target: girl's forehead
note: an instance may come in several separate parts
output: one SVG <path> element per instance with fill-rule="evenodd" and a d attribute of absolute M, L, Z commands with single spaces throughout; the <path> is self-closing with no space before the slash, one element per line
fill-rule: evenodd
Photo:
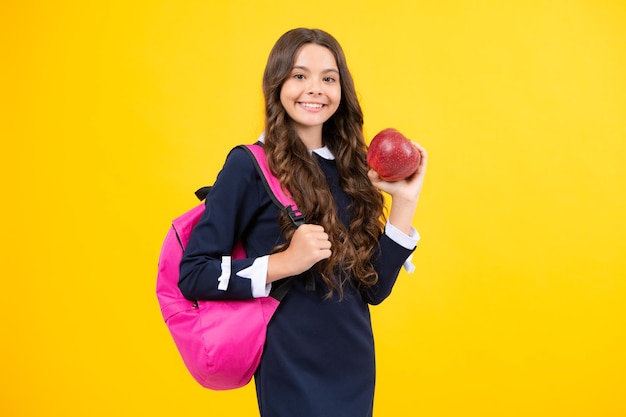
<path fill-rule="evenodd" d="M 324 46 L 312 43 L 309 43 L 302 46 L 295 55 L 293 65 L 297 66 L 301 63 L 309 63 L 309 65 L 317 65 L 329 67 L 336 70 L 337 68 L 337 62 L 333 53 L 331 50 Z"/>

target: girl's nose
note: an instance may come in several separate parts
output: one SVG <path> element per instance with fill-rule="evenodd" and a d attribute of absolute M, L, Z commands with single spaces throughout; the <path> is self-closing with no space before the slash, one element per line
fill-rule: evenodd
<path fill-rule="evenodd" d="M 322 94 L 322 90 L 321 86 L 319 82 L 312 81 L 308 87 L 308 94 L 311 95 L 320 95 Z"/>

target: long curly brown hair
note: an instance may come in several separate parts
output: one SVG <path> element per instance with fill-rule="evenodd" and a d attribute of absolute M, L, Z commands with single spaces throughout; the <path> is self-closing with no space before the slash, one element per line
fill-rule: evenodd
<path fill-rule="evenodd" d="M 321 224 L 329 235 L 332 246 L 332 256 L 315 266 L 329 288 L 329 297 L 335 291 L 343 298 L 343 286 L 352 276 L 360 289 L 367 288 L 375 284 L 378 278 L 372 262 L 384 224 L 383 214 L 384 200 L 381 192 L 374 187 L 368 177 L 368 166 L 366 160 L 367 147 L 363 135 L 363 115 L 342 48 L 333 36 L 322 30 L 299 28 L 291 30 L 280 37 L 270 52 L 263 79 L 263 90 L 265 98 L 265 148 L 270 168 L 284 187 L 290 191 L 299 208 L 305 215 L 308 223 Z M 347 228 L 337 217 L 337 209 L 326 179 L 317 162 L 300 139 L 291 125 L 291 120 L 282 105 L 280 99 L 281 86 L 290 74 L 297 54 L 301 47 L 312 43 L 325 47 L 333 53 L 339 70 L 339 77 L 342 95 L 337 111 L 323 126 L 323 142 L 334 154 L 340 178 L 340 185 L 352 200 L 349 210 L 351 221 Z M 286 215 L 281 218 L 281 229 L 289 241 L 294 231 Z M 276 250 L 286 249 L 286 244 Z"/>

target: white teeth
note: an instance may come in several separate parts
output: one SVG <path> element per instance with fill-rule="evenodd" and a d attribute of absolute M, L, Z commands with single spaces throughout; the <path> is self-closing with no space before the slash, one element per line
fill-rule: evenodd
<path fill-rule="evenodd" d="M 322 108 L 323 105 L 322 104 L 310 103 L 301 103 L 302 106 L 306 108 L 314 109 L 318 109 Z"/>

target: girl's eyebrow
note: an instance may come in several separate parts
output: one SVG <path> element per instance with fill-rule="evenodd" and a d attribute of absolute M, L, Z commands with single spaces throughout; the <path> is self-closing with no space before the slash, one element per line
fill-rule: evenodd
<path fill-rule="evenodd" d="M 291 69 L 294 70 L 301 70 L 309 72 L 311 72 L 307 67 L 303 66 L 295 66 Z M 322 73 L 327 73 L 332 72 L 337 74 L 338 75 L 339 75 L 339 71 L 338 70 L 333 68 L 329 68 L 322 71 Z"/>

